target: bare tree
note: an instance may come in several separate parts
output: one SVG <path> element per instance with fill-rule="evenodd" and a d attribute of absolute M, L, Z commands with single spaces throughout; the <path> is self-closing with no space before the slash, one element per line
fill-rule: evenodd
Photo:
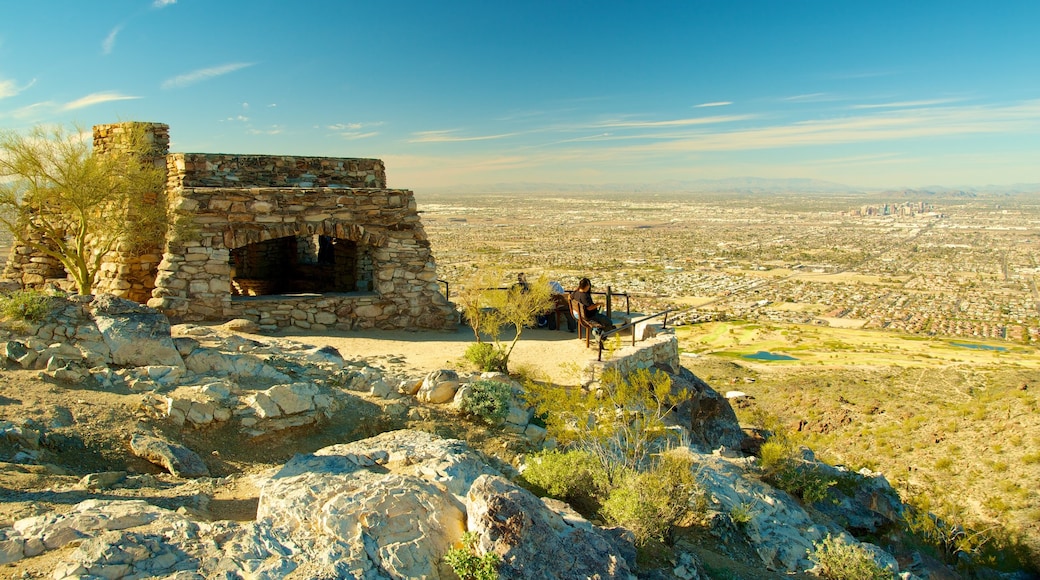
<path fill-rule="evenodd" d="M 91 294 L 104 258 L 117 249 L 130 252 L 164 238 L 168 224 L 163 187 L 164 173 L 150 164 L 143 164 L 142 159 L 149 151 L 150 145 L 142 128 L 130 132 L 122 146 L 104 154 L 93 154 L 82 131 L 36 127 L 24 135 L 13 132 L 0 133 L 0 219 L 19 243 L 59 261 L 74 281 L 80 294 Z"/>

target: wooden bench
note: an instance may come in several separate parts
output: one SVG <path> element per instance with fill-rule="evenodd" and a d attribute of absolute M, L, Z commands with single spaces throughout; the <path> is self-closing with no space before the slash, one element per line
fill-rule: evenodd
<path fill-rule="evenodd" d="M 603 329 L 602 325 L 597 321 L 589 319 L 584 307 L 577 301 L 573 299 L 569 299 L 571 313 L 574 317 L 577 323 L 578 339 L 585 338 L 586 346 L 590 346 L 591 336 L 593 329 Z"/>

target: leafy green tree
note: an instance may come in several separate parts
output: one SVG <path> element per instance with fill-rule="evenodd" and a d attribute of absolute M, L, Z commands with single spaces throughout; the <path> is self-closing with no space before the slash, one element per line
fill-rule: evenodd
<path fill-rule="evenodd" d="M 517 284 L 507 288 L 499 287 L 504 276 L 501 269 L 488 266 L 478 267 L 462 281 L 456 300 L 473 331 L 478 345 L 471 352 L 485 371 L 508 371 L 508 360 L 525 329 L 534 325 L 538 315 L 552 311 L 554 306 L 548 279 L 543 276 L 527 284 L 525 289 Z M 513 333 L 511 338 L 504 338 L 505 330 L 512 327 Z"/>
<path fill-rule="evenodd" d="M 34 128 L 25 135 L 14 132 L 0 132 L 0 219 L 19 243 L 59 261 L 74 281 L 80 294 L 91 294 L 104 258 L 116 250 L 132 252 L 163 239 L 168 223 L 163 187 L 164 172 L 150 164 L 141 161 L 151 148 L 142 127 L 128 133 L 123 146 L 102 154 L 92 154 L 87 138 L 78 130 Z"/>

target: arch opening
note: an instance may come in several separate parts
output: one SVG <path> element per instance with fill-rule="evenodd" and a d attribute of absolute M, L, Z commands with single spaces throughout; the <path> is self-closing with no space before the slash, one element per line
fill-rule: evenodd
<path fill-rule="evenodd" d="M 313 293 L 345 293 L 372 290 L 373 262 L 367 247 L 352 240 L 319 234 L 314 235 L 288 236 L 247 244 L 230 251 L 230 289 L 232 296 L 256 296 Z"/>

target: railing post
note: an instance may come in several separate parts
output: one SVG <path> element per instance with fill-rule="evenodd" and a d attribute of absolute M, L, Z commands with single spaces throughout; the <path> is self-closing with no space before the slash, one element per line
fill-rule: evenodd
<path fill-rule="evenodd" d="M 612 291 L 611 286 L 607 285 L 605 304 L 606 302 L 606 315 L 608 319 L 612 318 Z"/>

